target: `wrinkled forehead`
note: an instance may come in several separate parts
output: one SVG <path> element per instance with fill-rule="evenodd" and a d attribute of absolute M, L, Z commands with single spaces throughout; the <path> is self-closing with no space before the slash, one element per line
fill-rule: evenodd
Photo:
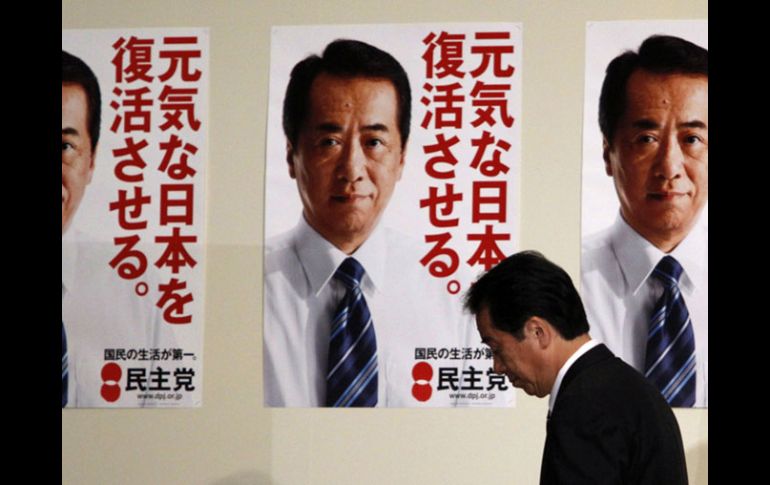
<path fill-rule="evenodd" d="M 630 108 L 636 107 L 640 104 L 659 103 L 664 107 L 668 105 L 680 105 L 691 104 L 708 109 L 708 76 L 701 74 L 675 72 L 669 73 L 657 73 L 638 68 L 632 73 L 627 82 L 625 91 L 626 111 Z"/>
<path fill-rule="evenodd" d="M 389 79 L 377 77 L 357 76 L 340 76 L 322 72 L 312 82 L 308 98 L 308 117 L 312 116 L 315 111 L 343 102 L 365 104 L 380 103 L 380 108 L 387 107 L 397 112 L 398 107 L 398 99 L 395 86 Z"/>
<path fill-rule="evenodd" d="M 675 73 L 667 74 L 660 74 L 636 70 L 627 83 L 623 111 L 619 119 L 617 128 L 658 128 L 668 121 L 672 122 L 672 126 L 698 126 L 706 129 L 708 125 L 708 79 L 705 75 Z M 616 128 L 613 138 L 620 134 Z"/>

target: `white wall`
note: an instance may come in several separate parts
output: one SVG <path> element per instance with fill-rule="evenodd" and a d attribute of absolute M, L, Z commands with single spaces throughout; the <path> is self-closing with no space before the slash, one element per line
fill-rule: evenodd
<path fill-rule="evenodd" d="M 143 483 L 236 485 L 247 484 L 400 484 L 537 483 L 544 440 L 547 403 L 519 392 L 515 409 L 389 409 L 376 412 L 342 412 L 326 409 L 267 409 L 262 407 L 261 376 L 262 214 L 270 26 L 274 25 L 366 23 L 495 21 L 524 22 L 524 51 L 521 246 L 540 250 L 579 280 L 580 250 L 580 192 L 585 23 L 590 20 L 708 18 L 707 1 L 649 0 L 645 2 L 488 0 L 439 0 L 374 2 L 352 1 L 172 1 L 62 0 L 62 28 L 198 26 L 211 28 L 210 130 L 207 190 L 207 257 L 203 408 L 190 410 L 68 410 L 62 413 L 62 472 L 64 484 Z M 708 484 L 708 412 L 704 410 L 676 410 L 686 447 L 690 484 Z"/>

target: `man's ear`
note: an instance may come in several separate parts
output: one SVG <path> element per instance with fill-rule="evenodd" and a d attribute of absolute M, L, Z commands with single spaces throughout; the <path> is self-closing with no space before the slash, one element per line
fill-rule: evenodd
<path fill-rule="evenodd" d="M 605 164 L 605 171 L 608 176 L 613 176 L 611 161 L 610 155 L 611 149 L 610 144 L 605 136 L 603 139 L 603 157 Z"/>
<path fill-rule="evenodd" d="M 95 167 L 95 161 L 97 154 L 97 147 L 94 147 L 94 148 L 91 153 L 90 158 L 90 163 L 86 184 L 90 184 L 93 176 L 93 174 Z"/>
<path fill-rule="evenodd" d="M 292 179 L 296 179 L 295 167 L 294 162 L 294 150 L 290 141 L 287 140 L 286 145 L 286 159 L 288 166 L 289 174 Z"/>
<path fill-rule="evenodd" d="M 399 162 L 398 175 L 396 180 L 400 182 L 402 175 L 405 164 L 405 161 L 407 150 L 406 144 L 401 150 L 401 154 Z"/>
<path fill-rule="evenodd" d="M 537 316 L 533 316 L 526 321 L 524 327 L 525 334 L 530 336 L 536 340 L 538 345 L 541 349 L 545 349 L 550 345 L 554 338 L 554 334 L 555 330 L 547 320 Z"/>

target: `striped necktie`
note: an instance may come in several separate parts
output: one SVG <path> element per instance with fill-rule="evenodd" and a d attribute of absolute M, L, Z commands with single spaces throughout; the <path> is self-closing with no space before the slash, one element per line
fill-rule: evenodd
<path fill-rule="evenodd" d="M 62 356 L 61 363 L 62 361 L 62 409 L 67 405 L 68 385 L 68 358 L 66 336 L 65 329 L 62 321 L 62 328 L 61 332 L 62 338 L 62 344 L 61 348 Z"/>
<path fill-rule="evenodd" d="M 326 407 L 374 407 L 377 403 L 378 379 L 378 370 L 376 340 L 375 332 L 370 312 L 360 285 L 365 272 L 364 268 L 353 258 L 349 257 L 340 266 L 333 276 L 345 286 L 345 294 L 336 311 L 331 325 L 328 360 Z"/>
<path fill-rule="evenodd" d="M 672 256 L 664 256 L 651 274 L 662 282 L 664 290 L 653 311 L 649 329 L 645 365 L 645 376 L 656 385 L 670 405 L 676 407 L 693 407 L 695 400 L 695 378 L 696 372 L 694 331 L 687 307 L 682 297 L 678 283 L 683 269 Z"/>

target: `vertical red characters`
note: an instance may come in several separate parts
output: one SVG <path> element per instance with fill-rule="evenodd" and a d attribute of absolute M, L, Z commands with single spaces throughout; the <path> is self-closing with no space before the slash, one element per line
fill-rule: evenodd
<path fill-rule="evenodd" d="M 421 262 L 435 278 L 448 278 L 447 289 L 450 293 L 458 293 L 462 286 L 452 278 L 462 262 L 471 267 L 478 266 L 487 270 L 506 256 L 499 243 L 511 240 L 507 210 L 510 161 L 508 155 L 512 145 L 514 119 L 509 108 L 512 79 L 517 69 L 510 63 L 515 47 L 508 31 L 486 31 L 473 33 L 472 40 L 468 34 L 443 32 L 431 32 L 423 39 L 424 49 L 423 56 L 426 82 L 422 86 L 423 95 L 420 100 L 425 109 L 420 125 L 434 141 L 422 145 L 422 151 L 425 156 L 424 169 L 432 182 L 427 188 L 427 195 L 420 200 L 420 208 L 425 209 L 433 232 L 423 235 L 429 247 Z M 457 173 L 461 167 L 471 168 L 472 183 L 469 194 L 459 187 L 463 184 Z M 472 243 L 473 251 L 466 254 L 454 240 L 457 236 Z M 471 159 L 459 159 L 455 154 L 470 147 Z M 471 227 L 467 234 L 458 234 L 459 227 Z M 469 203 L 471 210 L 462 210 Z M 469 213 L 471 221 L 464 220 Z"/>
<path fill-rule="evenodd" d="M 198 243 L 198 236 L 193 233 L 196 169 L 198 146 L 185 138 L 200 130 L 202 123 L 195 113 L 202 72 L 197 64 L 201 57 L 197 36 L 159 36 L 155 38 L 131 38 L 120 37 L 112 44 L 114 73 L 113 99 L 110 105 L 114 112 L 110 130 L 123 138 L 123 145 L 112 150 L 115 177 L 123 184 L 109 205 L 123 231 L 113 239 L 118 252 L 109 263 L 122 279 L 137 280 L 136 293 L 141 296 L 151 293 L 157 307 L 162 309 L 164 322 L 171 324 L 190 324 L 192 317 L 186 305 L 194 301 L 194 295 L 187 290 L 186 271 L 198 263 L 189 250 L 190 245 Z M 148 258 L 144 248 L 154 243 L 158 256 L 153 263 L 162 277 L 153 292 L 148 292 L 146 283 L 141 280 L 148 268 Z M 144 178 L 148 170 L 158 171 L 155 177 Z M 161 181 L 151 185 L 148 180 Z M 148 221 L 153 231 L 148 231 Z"/>

